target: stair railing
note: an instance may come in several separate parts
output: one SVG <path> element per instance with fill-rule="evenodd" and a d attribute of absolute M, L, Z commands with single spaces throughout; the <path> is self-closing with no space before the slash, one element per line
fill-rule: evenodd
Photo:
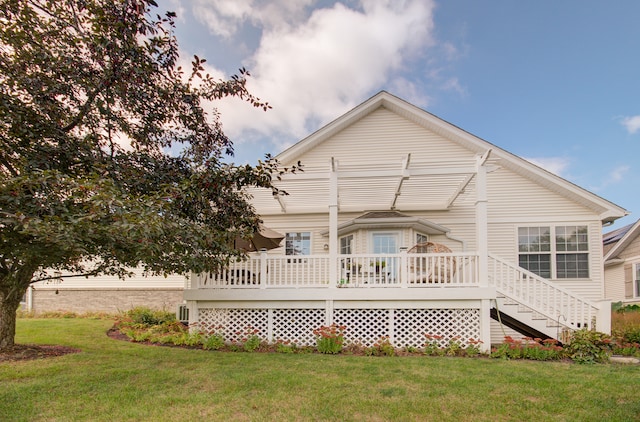
<path fill-rule="evenodd" d="M 598 305 L 529 271 L 514 265 L 502 259 L 489 254 L 489 284 L 495 287 L 498 293 L 555 322 L 560 322 L 560 325 L 572 330 L 584 328 L 592 329 L 596 327 L 596 317 L 601 309 Z"/>

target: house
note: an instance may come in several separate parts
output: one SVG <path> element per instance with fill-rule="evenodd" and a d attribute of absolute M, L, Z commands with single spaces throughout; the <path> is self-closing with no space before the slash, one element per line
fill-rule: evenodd
<path fill-rule="evenodd" d="M 106 275 L 95 277 L 66 277 L 60 273 L 60 277 L 45 281 L 36 282 L 29 287 L 23 301 L 22 308 L 28 311 L 37 313 L 63 311 L 82 313 L 89 312 L 105 312 L 112 313 L 127 310 L 137 306 L 143 306 L 158 309 L 174 310 L 177 306 L 183 302 L 182 298 L 185 282 L 184 276 L 172 275 L 166 276 L 144 276 L 142 269 L 130 269 L 134 276 L 124 279 Z"/>
<path fill-rule="evenodd" d="M 313 328 L 334 323 L 346 327 L 345 340 L 369 346 L 385 335 L 395 347 L 422 347 L 426 334 L 440 336 L 443 343 L 455 338 L 467 345 L 470 339 L 482 341 L 485 349 L 517 330 L 537 336 L 560 338 L 569 330 L 587 327 L 610 332 L 610 302 L 604 299 L 602 227 L 627 214 L 626 210 L 388 93 L 381 92 L 276 156 L 285 167 L 302 162 L 304 173 L 284 176 L 276 185 L 289 195 L 273 197 L 269 190 L 252 190 L 253 204 L 267 227 L 284 234 L 284 245 L 272 250 L 253 253 L 248 260 L 234 263 L 222 274 L 192 274 L 184 291 L 191 325 L 218 332 L 231 341 L 240 339 L 248 332 L 256 332 L 266 341 L 289 341 L 299 345 L 314 344 Z"/>
<path fill-rule="evenodd" d="M 640 304 L 640 220 L 608 233 L 603 236 L 605 296 L 615 302 L 621 302 L 625 304 Z"/>

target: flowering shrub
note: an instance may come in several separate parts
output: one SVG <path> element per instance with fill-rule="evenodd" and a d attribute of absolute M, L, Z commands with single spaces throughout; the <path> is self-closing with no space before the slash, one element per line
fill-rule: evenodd
<path fill-rule="evenodd" d="M 468 343 L 468 344 L 465 350 L 465 354 L 470 357 L 475 357 L 481 354 L 481 345 L 484 343 L 480 340 L 476 340 L 472 338 L 469 338 Z"/>
<path fill-rule="evenodd" d="M 249 326 L 245 328 L 244 332 L 236 332 L 236 335 L 242 336 L 241 337 L 240 343 L 235 345 L 238 350 L 243 350 L 247 352 L 252 352 L 258 349 L 260 345 L 261 341 L 258 335 L 259 330 Z"/>
<path fill-rule="evenodd" d="M 344 333 L 347 327 L 334 324 L 329 325 L 331 326 L 322 326 L 319 328 L 312 331 L 316 337 L 316 343 L 317 349 L 320 353 L 329 354 L 336 354 L 341 352 L 344 341 Z"/>
<path fill-rule="evenodd" d="M 625 342 L 619 339 L 616 339 L 612 347 L 613 354 L 632 357 L 640 357 L 640 343 L 635 343 Z"/>
<path fill-rule="evenodd" d="M 562 347 L 558 344 L 557 340 L 551 339 L 543 340 L 539 338 L 526 338 L 518 340 L 506 335 L 504 343 L 493 349 L 490 356 L 494 358 L 513 359 L 527 359 L 544 361 L 553 360 L 559 360 L 564 358 L 564 352 Z"/>
<path fill-rule="evenodd" d="M 463 354 L 464 348 L 461 343 L 459 336 L 455 336 L 448 341 L 447 345 L 444 350 L 444 354 L 447 356 L 459 356 Z"/>
<path fill-rule="evenodd" d="M 424 334 L 426 340 L 424 350 L 424 354 L 431 356 L 441 356 L 444 354 L 444 350 L 441 347 L 440 343 L 444 336 L 428 334 Z"/>

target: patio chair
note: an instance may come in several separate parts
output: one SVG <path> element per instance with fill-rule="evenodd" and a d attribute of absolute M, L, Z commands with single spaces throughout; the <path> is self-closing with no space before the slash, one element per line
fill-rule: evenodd
<path fill-rule="evenodd" d="M 450 283 L 455 275 L 456 265 L 456 261 L 455 257 L 449 256 L 438 256 L 436 257 L 426 257 L 410 258 L 409 271 L 409 283 Z M 447 246 L 433 242 L 426 242 L 417 244 L 408 250 L 408 254 L 426 254 L 449 253 L 453 252 Z"/>

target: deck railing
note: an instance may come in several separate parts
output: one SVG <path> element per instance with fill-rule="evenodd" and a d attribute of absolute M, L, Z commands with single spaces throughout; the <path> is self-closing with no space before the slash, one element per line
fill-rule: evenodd
<path fill-rule="evenodd" d="M 503 295 L 507 298 L 527 307 L 537 313 L 564 326 L 574 329 L 585 328 L 595 328 L 594 324 L 600 315 L 600 308 L 597 304 L 583 298 L 568 290 L 537 275 L 494 256 L 489 256 L 489 284 L 495 286 L 498 293 Z"/>
<path fill-rule="evenodd" d="M 227 288 L 231 289 L 336 287 L 349 288 L 388 287 L 461 287 L 478 285 L 478 262 L 477 255 L 470 253 L 445 253 L 411 254 L 404 252 L 397 254 L 357 254 L 341 255 L 332 263 L 329 255 L 270 256 L 265 251 L 257 256 L 252 256 L 245 260 L 231 263 L 225 270 L 218 273 L 194 275 L 190 281 L 191 288 Z M 330 280 L 330 265 L 336 265 L 337 280 Z"/>

